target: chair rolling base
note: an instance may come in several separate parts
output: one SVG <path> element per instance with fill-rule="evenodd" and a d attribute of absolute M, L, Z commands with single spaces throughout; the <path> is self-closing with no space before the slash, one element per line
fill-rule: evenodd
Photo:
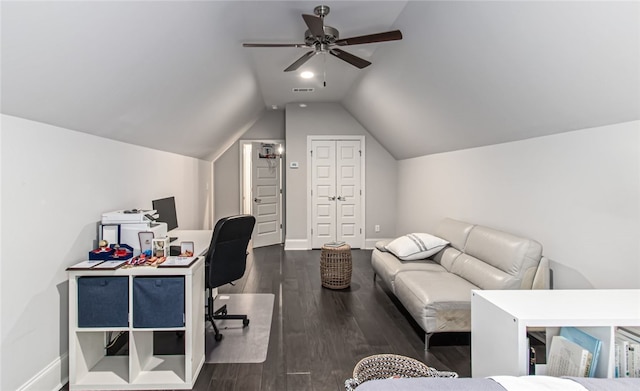
<path fill-rule="evenodd" d="M 214 302 L 211 289 L 209 289 L 209 293 L 207 306 L 207 310 L 206 321 L 210 321 L 214 329 L 215 335 L 214 337 L 216 341 L 221 341 L 223 336 L 220 332 L 214 321 L 216 319 L 221 319 L 242 320 L 243 328 L 249 325 L 250 321 L 246 315 L 234 315 L 228 314 L 226 304 L 221 307 L 217 310 L 213 310 L 214 307 L 213 302 Z"/>

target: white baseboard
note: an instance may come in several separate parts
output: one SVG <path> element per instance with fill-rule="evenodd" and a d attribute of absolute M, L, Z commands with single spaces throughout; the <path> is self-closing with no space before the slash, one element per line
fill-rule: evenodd
<path fill-rule="evenodd" d="M 285 241 L 285 245 L 284 249 L 287 250 L 308 250 L 309 248 L 307 239 L 286 239 Z"/>
<path fill-rule="evenodd" d="M 308 244 L 308 239 L 286 239 L 285 242 L 285 250 L 309 250 L 310 248 Z M 375 238 L 371 239 L 365 239 L 365 245 L 364 249 L 374 249 L 377 242 L 383 240 L 390 240 L 392 239 L 380 238 Z"/>
<path fill-rule="evenodd" d="M 377 243 L 379 241 L 388 240 L 392 240 L 392 238 L 386 239 L 388 238 L 374 238 L 370 239 L 366 239 L 365 242 L 365 249 L 374 249 L 375 247 L 375 243 Z"/>
<path fill-rule="evenodd" d="M 17 391 L 40 391 L 44 390 L 59 391 L 68 381 L 68 374 L 69 362 L 68 353 L 64 353 L 63 355 L 57 358 L 33 377 L 17 389 Z"/>

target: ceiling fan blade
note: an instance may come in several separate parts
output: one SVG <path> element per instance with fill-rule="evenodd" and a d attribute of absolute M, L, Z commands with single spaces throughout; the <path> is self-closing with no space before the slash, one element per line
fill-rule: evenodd
<path fill-rule="evenodd" d="M 379 42 L 398 40 L 402 40 L 402 34 L 400 30 L 391 31 L 380 33 L 347 38 L 336 40 L 335 44 L 342 46 L 363 44 Z"/>
<path fill-rule="evenodd" d="M 324 37 L 324 32 L 323 19 L 317 16 L 306 14 L 302 14 L 302 16 L 311 33 L 317 37 Z"/>
<path fill-rule="evenodd" d="M 335 48 L 330 50 L 330 53 L 344 61 L 345 61 L 356 67 L 362 69 L 372 64 L 370 62 L 340 49 Z"/>
<path fill-rule="evenodd" d="M 243 43 L 242 46 L 245 47 L 289 47 L 304 48 L 308 48 L 309 46 L 305 44 L 281 44 L 259 43 Z"/>
<path fill-rule="evenodd" d="M 317 52 L 313 51 L 310 51 L 306 53 L 287 68 L 283 71 L 286 72 L 294 71 L 296 70 L 313 56 Z"/>

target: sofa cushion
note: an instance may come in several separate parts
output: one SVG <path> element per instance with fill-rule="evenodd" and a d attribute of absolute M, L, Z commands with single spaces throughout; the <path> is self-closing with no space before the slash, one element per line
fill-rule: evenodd
<path fill-rule="evenodd" d="M 482 289 L 520 289 L 520 281 L 515 277 L 489 264 L 467 254 L 461 254 L 454 262 L 451 272 L 469 281 Z"/>
<path fill-rule="evenodd" d="M 390 242 L 386 247 L 387 250 L 395 255 L 402 260 L 408 261 L 409 260 L 425 259 L 433 255 L 444 248 L 449 242 L 445 240 L 427 233 L 412 233 L 410 234 L 404 235 Z"/>
<path fill-rule="evenodd" d="M 441 331 L 469 331 L 471 327 L 470 310 L 471 291 L 480 288 L 455 274 L 444 272 L 418 271 L 402 272 L 398 273 L 395 279 L 395 295 L 407 310 L 428 334 Z"/>
<path fill-rule="evenodd" d="M 464 251 L 466 241 L 474 225 L 469 223 L 464 222 L 448 218 L 446 218 L 436 227 L 435 235 L 448 241 L 449 241 L 451 246 L 461 251 Z"/>
<path fill-rule="evenodd" d="M 376 249 L 372 254 L 372 266 L 376 274 L 380 276 L 390 289 L 395 293 L 395 286 L 394 282 L 397 274 L 402 271 L 423 270 L 446 272 L 445 268 L 432 260 L 426 260 L 404 261 L 400 260 L 392 254 L 388 252 L 382 252 Z"/>
<path fill-rule="evenodd" d="M 456 258 L 463 253 L 457 249 L 448 246 L 441 251 L 435 254 L 432 258 L 434 261 L 442 265 L 447 271 L 451 271 L 451 270 Z"/>
<path fill-rule="evenodd" d="M 454 263 L 465 261 L 464 269 L 472 268 L 461 274 L 464 265 L 455 265 L 451 270 L 484 289 L 531 289 L 532 277 L 528 276 L 535 272 L 542 255 L 542 245 L 536 241 L 482 226 L 475 226 L 468 237 L 464 252 L 474 259 L 458 257 Z M 486 264 L 512 277 L 512 281 L 505 279 L 497 285 L 488 281 L 494 280 L 501 273 L 490 273 L 485 280 L 481 271 L 490 271 Z M 523 280 L 528 282 L 522 287 Z M 479 262 L 485 264 L 480 266 Z"/>

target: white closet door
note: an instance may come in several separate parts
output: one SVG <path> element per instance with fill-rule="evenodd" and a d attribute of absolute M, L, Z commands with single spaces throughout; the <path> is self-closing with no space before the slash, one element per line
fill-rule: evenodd
<path fill-rule="evenodd" d="M 336 141 L 336 182 L 337 186 L 336 211 L 337 216 L 336 229 L 336 241 L 343 241 L 349 244 L 353 247 L 360 247 L 362 234 L 361 229 L 361 220 L 360 215 L 361 207 L 360 203 L 361 199 L 360 156 L 360 143 L 358 140 Z"/>
<path fill-rule="evenodd" d="M 325 243 L 336 241 L 343 241 L 354 247 L 362 247 L 361 184 L 361 152 L 359 140 L 313 140 L 311 144 L 312 152 L 311 160 L 312 178 L 312 225 L 311 242 L 312 248 L 320 248 Z"/>
<path fill-rule="evenodd" d="M 336 170 L 335 141 L 312 141 L 312 200 L 312 248 L 319 248 L 325 243 L 334 241 L 336 237 Z"/>

